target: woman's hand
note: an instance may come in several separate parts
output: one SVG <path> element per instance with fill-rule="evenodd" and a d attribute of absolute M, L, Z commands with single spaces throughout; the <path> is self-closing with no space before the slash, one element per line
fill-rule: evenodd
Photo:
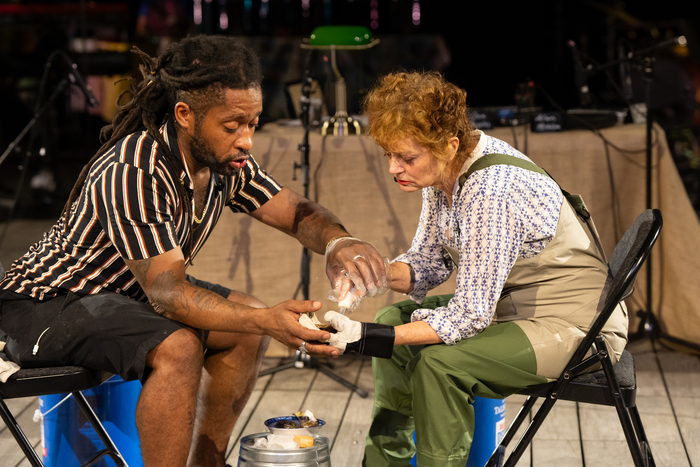
<path fill-rule="evenodd" d="M 387 325 L 354 321 L 335 311 L 328 311 L 323 318 L 336 329 L 338 333 L 332 333 L 327 343 L 339 350 L 341 354 L 354 353 L 381 358 L 392 358 L 395 335 L 395 327 Z"/>

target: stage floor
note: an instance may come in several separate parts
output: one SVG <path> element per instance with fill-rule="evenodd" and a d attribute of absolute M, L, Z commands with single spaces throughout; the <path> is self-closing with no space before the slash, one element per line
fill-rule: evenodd
<path fill-rule="evenodd" d="M 309 409 L 327 422 L 320 434 L 330 439 L 332 467 L 355 467 L 361 464 L 365 437 L 368 431 L 373 395 L 371 359 L 363 357 L 344 357 L 332 361 L 335 373 L 370 392 L 365 399 L 313 368 L 289 369 L 261 377 L 235 428 L 227 451 L 228 463 L 236 467 L 239 454 L 239 441 L 244 435 L 266 431 L 262 422 L 268 418 L 292 413 L 302 409 Z M 700 361 L 697 357 L 672 352 L 650 341 L 638 341 L 627 346 L 636 358 L 638 388 L 637 403 L 658 467 L 700 466 Z M 518 465 L 541 467 L 598 465 L 633 466 L 614 408 L 561 401 L 557 403 Z M 32 443 L 40 449 L 40 426 L 31 419 L 38 406 L 37 397 L 7 401 Z M 0 457 L 3 467 L 29 467 L 5 426 L 0 429 Z M 524 400 L 524 396 L 511 396 L 506 401 L 506 423 L 510 423 Z M 263 365 L 267 368 L 275 366 L 285 359 L 266 357 Z"/>

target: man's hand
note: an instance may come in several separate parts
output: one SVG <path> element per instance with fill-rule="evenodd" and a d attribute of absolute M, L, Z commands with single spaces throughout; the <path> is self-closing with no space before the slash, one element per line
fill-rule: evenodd
<path fill-rule="evenodd" d="M 330 242 L 325 254 L 327 262 L 326 271 L 331 283 L 332 289 L 328 298 L 338 302 L 342 311 L 351 312 L 355 310 L 363 297 L 367 295 L 372 297 L 388 291 L 387 282 L 388 261 L 380 255 L 372 245 L 351 237 L 342 237 Z"/>
<path fill-rule="evenodd" d="M 287 300 L 266 310 L 259 310 L 261 314 L 259 324 L 261 333 L 269 335 L 274 339 L 297 351 L 305 343 L 306 352 L 315 356 L 335 357 L 339 355 L 338 349 L 327 345 L 313 342 L 325 342 L 330 338 L 331 334 L 325 331 L 309 329 L 302 326 L 299 322 L 300 314 L 314 312 L 321 308 L 321 302 Z"/>
<path fill-rule="evenodd" d="M 338 332 L 330 336 L 328 343 L 332 346 L 337 348 L 343 355 L 350 352 L 382 358 L 391 358 L 393 350 L 395 335 L 394 327 L 387 325 L 354 321 L 335 311 L 328 311 L 324 316 L 325 320 L 335 328 Z"/>

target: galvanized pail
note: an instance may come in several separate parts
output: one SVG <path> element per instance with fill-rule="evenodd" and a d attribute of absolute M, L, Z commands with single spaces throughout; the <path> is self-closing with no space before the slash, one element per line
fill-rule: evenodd
<path fill-rule="evenodd" d="M 275 466 L 298 467 L 331 467 L 329 443 L 327 438 L 319 435 L 314 435 L 314 447 L 291 450 L 273 450 L 256 448 L 253 446 L 256 438 L 262 437 L 266 437 L 271 434 L 268 432 L 248 435 L 242 438 L 240 442 L 240 451 L 238 467 L 271 467 Z"/>

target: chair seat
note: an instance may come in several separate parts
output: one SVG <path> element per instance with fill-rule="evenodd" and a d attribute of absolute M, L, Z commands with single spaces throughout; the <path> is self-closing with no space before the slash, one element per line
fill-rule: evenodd
<path fill-rule="evenodd" d="M 9 399 L 23 397 L 30 397 L 53 394 L 65 393 L 90 389 L 100 384 L 102 380 L 100 371 L 74 366 L 64 366 L 62 367 L 54 367 L 31 369 L 21 369 L 15 373 L 4 383 L 0 383 L 0 396 L 4 399 Z M 6 360 L 6 355 L 0 351 L 0 359 Z"/>
<path fill-rule="evenodd" d="M 604 371 L 601 369 L 596 371 L 585 373 L 576 377 L 564 387 L 563 391 L 558 396 L 558 400 L 570 400 L 589 403 L 614 406 L 615 400 L 608 387 Z M 620 387 L 621 395 L 627 407 L 632 407 L 636 405 L 636 378 L 633 355 L 624 350 L 620 359 L 614 366 L 617 382 Z M 517 393 L 539 397 L 547 397 L 555 383 L 553 382 L 525 388 Z"/>

